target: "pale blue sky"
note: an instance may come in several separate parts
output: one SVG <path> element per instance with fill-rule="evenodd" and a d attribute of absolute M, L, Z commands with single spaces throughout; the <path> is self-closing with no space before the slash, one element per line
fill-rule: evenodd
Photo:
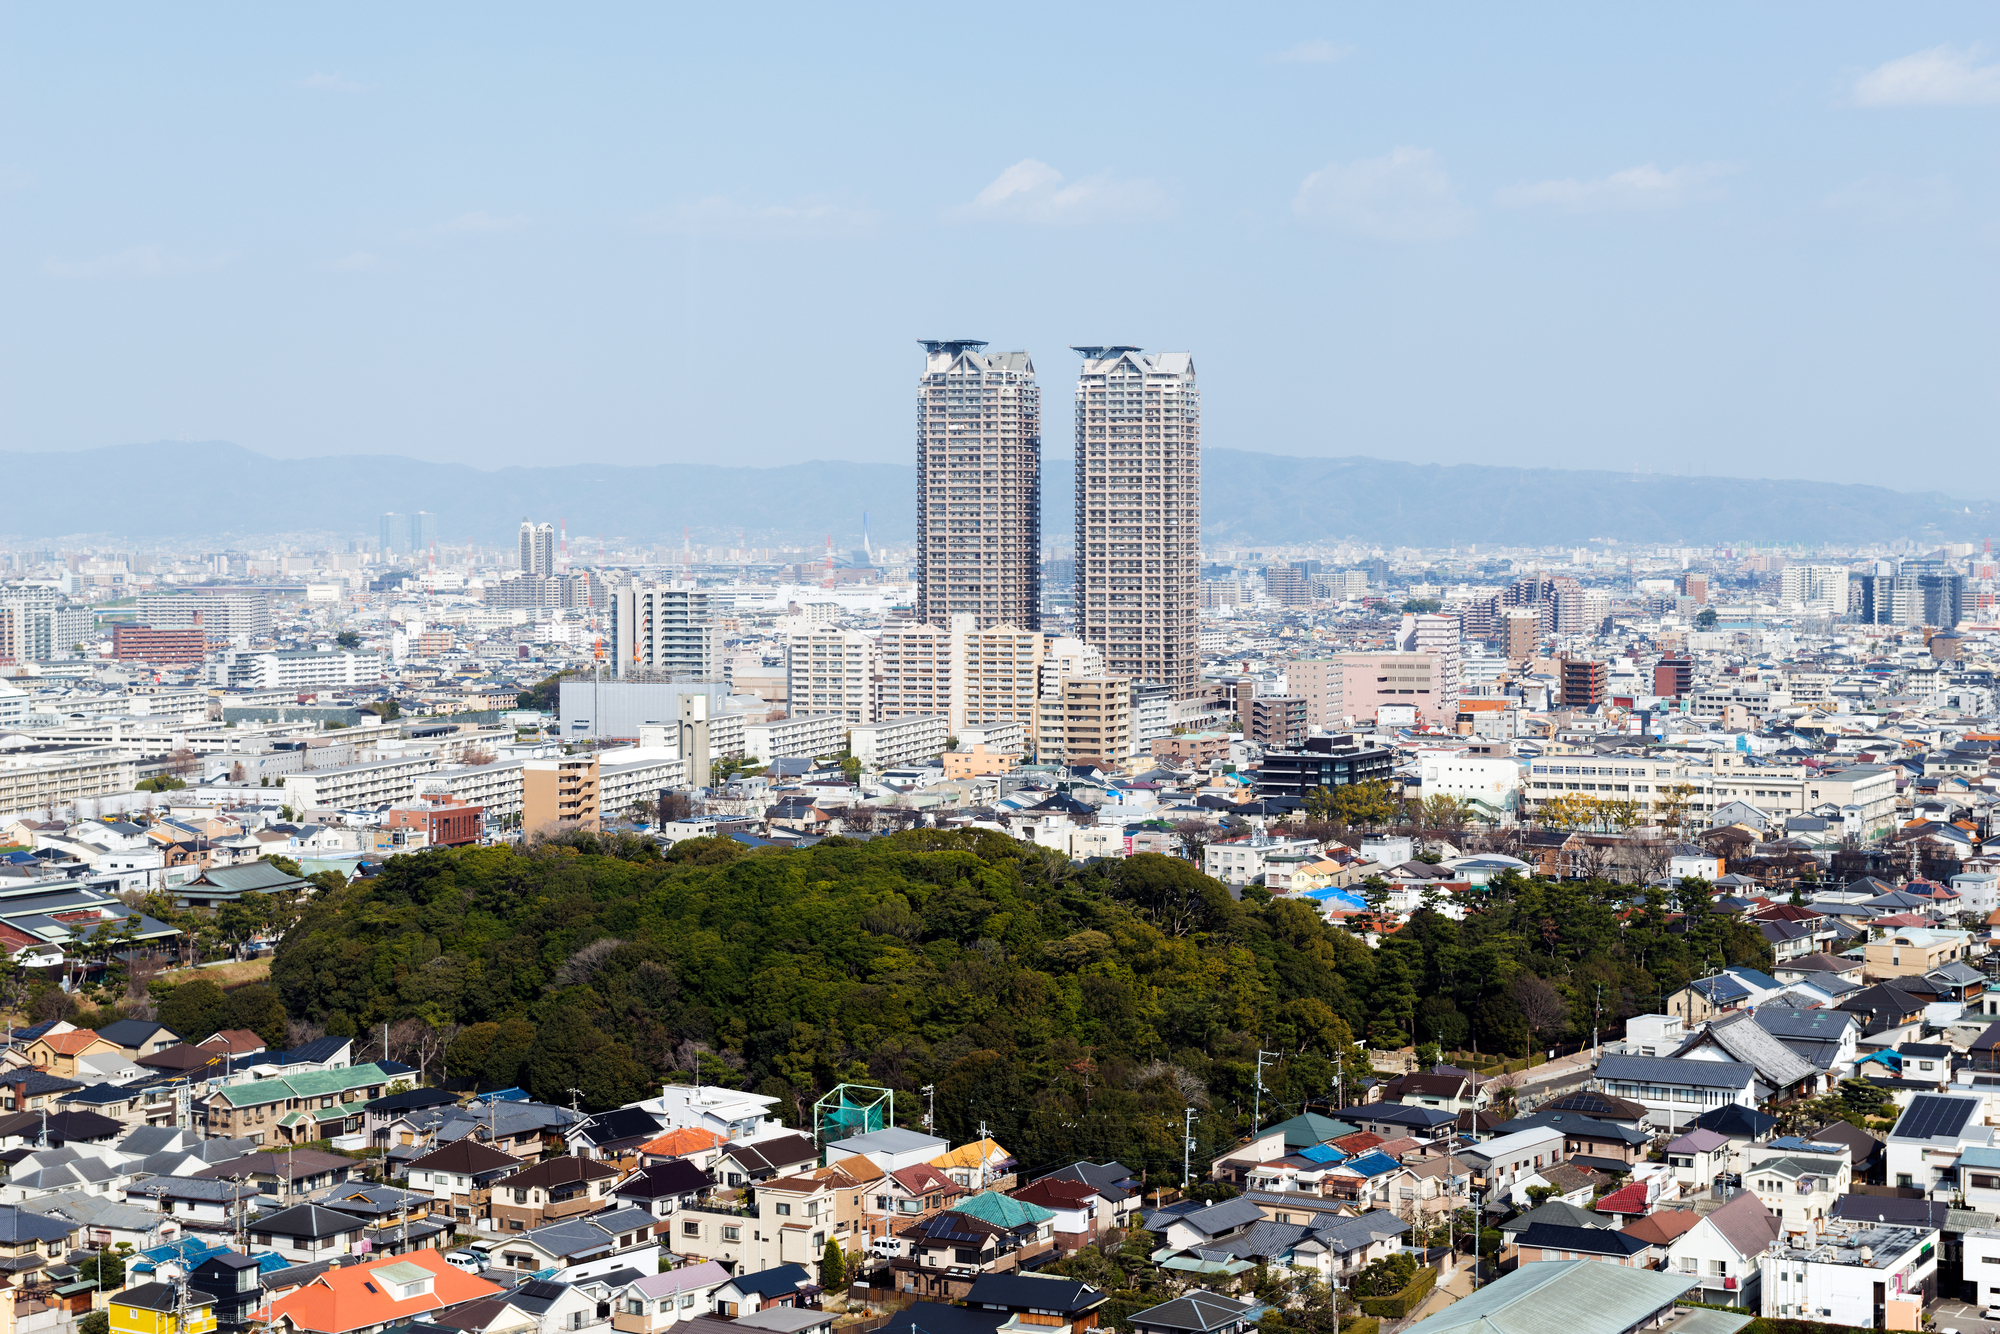
<path fill-rule="evenodd" d="M 910 458 L 918 337 L 979 337 L 1033 352 L 1046 387 L 1045 439 L 1067 453 L 1072 342 L 1192 350 L 1204 390 L 1206 444 L 1280 452 L 1864 480 L 1992 494 L 2000 241 L 2000 22 L 1992 5 L 1093 6 L 235 5 L 0 6 L 1 450 L 69 449 L 163 438 L 226 439 L 272 454 L 396 453 L 479 464 Z"/>

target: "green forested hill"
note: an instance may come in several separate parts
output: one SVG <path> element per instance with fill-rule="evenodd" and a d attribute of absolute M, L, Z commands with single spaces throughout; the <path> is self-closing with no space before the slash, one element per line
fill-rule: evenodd
<path fill-rule="evenodd" d="M 1656 1007 L 1657 993 L 1724 961 L 1761 963 L 1767 952 L 1755 930 L 1702 916 L 1686 934 L 1668 932 L 1664 901 L 1622 910 L 1631 893 L 1611 886 L 1509 882 L 1462 925 L 1424 911 L 1378 951 L 1318 918 L 1308 905 L 1252 894 L 1241 904 L 1186 862 L 1150 855 L 1084 868 L 999 835 L 915 831 L 859 844 L 835 838 L 806 851 L 748 850 L 726 840 L 691 840 L 661 858 L 648 843 L 580 838 L 530 849 L 470 848 L 392 858 L 378 877 L 317 899 L 281 943 L 272 975 L 290 1014 L 344 1034 L 417 1019 L 446 1035 L 449 1074 L 493 1087 L 519 1082 L 543 1099 L 602 1107 L 638 1097 L 675 1070 L 779 1095 L 794 1115 L 841 1080 L 891 1085 L 909 1123 L 933 1084 L 939 1132 L 958 1140 L 984 1124 L 1031 1169 L 1087 1155 L 1178 1174 L 1182 1108 L 1196 1106 L 1203 1148 L 1223 1145 L 1249 1124 L 1257 1050 L 1281 1054 L 1264 1072 L 1266 1116 L 1333 1093 L 1336 1057 L 1352 1082 L 1363 1060 L 1355 1035 L 1378 1047 L 1424 1038 L 1520 1053 L 1528 1039 L 1524 1006 L 1547 1044 L 1575 1025 L 1586 1033 L 1600 983 L 1606 1022 Z"/>

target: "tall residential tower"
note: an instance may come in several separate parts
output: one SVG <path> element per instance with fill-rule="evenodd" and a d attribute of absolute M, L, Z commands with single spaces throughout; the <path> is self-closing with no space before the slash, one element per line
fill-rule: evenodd
<path fill-rule="evenodd" d="M 529 575 L 554 576 L 556 568 L 556 538 L 554 526 L 544 523 L 538 525 L 525 518 L 520 525 L 518 541 L 518 554 L 519 568 Z"/>
<path fill-rule="evenodd" d="M 1168 687 L 1175 700 L 1193 699 L 1199 691 L 1200 519 L 1199 397 L 1190 353 L 1147 353 L 1133 346 L 1077 346 L 1084 359 L 1076 391 L 1076 616 L 1079 638 L 1101 650 L 1108 673 Z"/>
<path fill-rule="evenodd" d="M 1041 598 L 1040 402 L 1034 369 L 1026 351 L 987 354 L 978 340 L 921 340 L 927 355 L 919 392 L 917 620 L 945 628 L 953 614 L 973 614 L 980 630 L 999 625 L 1038 630 Z"/>

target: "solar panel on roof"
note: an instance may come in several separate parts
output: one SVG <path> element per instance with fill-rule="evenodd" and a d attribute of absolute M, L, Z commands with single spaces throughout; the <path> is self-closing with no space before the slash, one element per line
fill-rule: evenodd
<path fill-rule="evenodd" d="M 1957 1136 L 1963 1128 L 1977 1103 L 1972 1099 L 1917 1095 L 1893 1132 L 1899 1135 L 1922 1138 L 1942 1136 Z"/>
<path fill-rule="evenodd" d="M 519 1290 L 523 1295 L 534 1298 L 551 1300 L 562 1297 L 568 1291 L 564 1285 L 540 1280 L 531 1280 L 521 1286 Z"/>

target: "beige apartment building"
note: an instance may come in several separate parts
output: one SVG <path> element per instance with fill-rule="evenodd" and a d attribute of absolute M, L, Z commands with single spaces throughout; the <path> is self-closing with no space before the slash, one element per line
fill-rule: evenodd
<path fill-rule="evenodd" d="M 1414 705 L 1419 723 L 1448 730 L 1456 724 L 1458 696 L 1455 643 L 1447 653 L 1441 644 L 1435 651 L 1339 654 L 1327 659 L 1285 663 L 1286 692 L 1305 701 L 1307 727 L 1337 730 L 1345 719 L 1374 722 L 1382 704 Z"/>
<path fill-rule="evenodd" d="M 978 626 L 1039 627 L 1041 588 L 1040 401 L 1034 368 L 1026 351 L 987 354 L 980 340 L 923 340 L 927 359 L 919 387 L 917 620 L 942 627 L 960 612 L 975 617 Z"/>
<path fill-rule="evenodd" d="M 1037 760 L 1045 764 L 1090 764 L 1112 768 L 1130 757 L 1133 751 L 1133 725 L 1130 678 L 1109 675 L 1085 678 L 1064 678 L 1055 694 L 1042 698 L 1037 736 Z"/>
<path fill-rule="evenodd" d="M 1610 800 L 1631 800 L 1647 811 L 1662 800 L 1678 800 L 1677 789 L 1686 788 L 1687 823 L 1698 826 L 1719 807 L 1740 800 L 1772 815 L 1805 814 L 1825 805 L 1856 808 L 1864 836 L 1871 836 L 1892 824 L 1896 813 L 1895 771 L 1885 766 L 1861 765 L 1831 772 L 1795 767 L 1762 767 L 1747 765 L 1738 754 L 1732 752 L 1701 755 L 1579 754 L 1550 753 L 1531 762 L 1522 776 L 1521 797 L 1524 818 L 1533 816 L 1542 803 L 1566 793 L 1580 793 Z"/>
<path fill-rule="evenodd" d="M 546 759 L 531 759 L 522 762 L 522 832 L 529 834 L 540 833 L 555 834 L 578 830 L 599 831 L 600 819 L 598 758 L 565 756 Z"/>
<path fill-rule="evenodd" d="M 1043 633 L 1006 624 L 981 628 L 971 613 L 953 613 L 945 626 L 917 623 L 886 626 L 882 633 L 877 655 L 875 719 L 880 721 L 929 716 L 943 717 L 952 735 L 962 730 L 1015 724 L 1032 733 L 1036 723 L 1045 641 Z"/>
<path fill-rule="evenodd" d="M 1190 353 L 1146 353 L 1136 346 L 1077 347 L 1084 358 L 1076 390 L 1076 615 L 1080 638 L 1102 651 L 1108 671 L 1128 679 L 1167 686 L 1175 700 L 1192 700 L 1200 694 L 1198 611 L 1200 603 L 1200 405 Z"/>

